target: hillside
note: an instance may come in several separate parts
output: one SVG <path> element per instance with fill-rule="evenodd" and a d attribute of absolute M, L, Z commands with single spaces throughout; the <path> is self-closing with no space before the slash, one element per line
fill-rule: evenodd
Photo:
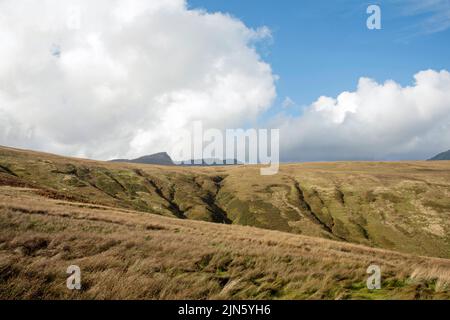
<path fill-rule="evenodd" d="M 339 242 L 243 226 L 216 224 L 171 218 L 111 207 L 50 199 L 40 191 L 30 188 L 0 186 L 0 299 L 439 299 L 450 299 L 450 260 L 419 257 Z M 382 272 L 382 290 L 369 291 L 366 287 L 366 268 L 372 264 L 380 265 Z M 81 268 L 82 291 L 70 291 L 65 287 L 67 266 L 74 264 Z"/>
<path fill-rule="evenodd" d="M 176 218 L 252 226 L 261 228 L 355 243 L 413 254 L 450 258 L 450 162 L 398 162 L 394 163 L 368 162 L 311 163 L 282 165 L 279 174 L 272 176 L 259 176 L 259 166 L 206 167 L 173 167 L 101 162 L 61 157 L 53 155 L 7 148 L 0 148 L 0 185 L 33 188 L 40 195 L 52 198 L 140 211 Z"/>
<path fill-rule="evenodd" d="M 437 161 L 450 160 L 450 150 L 449 150 L 445 152 L 443 152 L 428 160 L 431 161 Z"/>

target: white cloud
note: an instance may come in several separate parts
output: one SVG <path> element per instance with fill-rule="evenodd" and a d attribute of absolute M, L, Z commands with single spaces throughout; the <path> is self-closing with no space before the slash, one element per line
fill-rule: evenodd
<path fill-rule="evenodd" d="M 103 159 L 115 157 L 132 157 L 159 151 L 172 151 L 182 139 L 183 130 L 196 120 L 203 120 L 205 128 L 235 128 L 253 121 L 268 108 L 275 97 L 275 77 L 268 63 L 263 62 L 253 46 L 255 42 L 271 40 L 270 30 L 264 27 L 254 30 L 247 28 L 242 22 L 225 14 L 188 10 L 183 0 L 111 0 L 23 1 L 0 0 L 0 114 L 0 144 Z M 357 90 L 340 94 L 337 98 L 321 97 L 297 117 L 280 116 L 274 123 L 281 128 L 282 156 L 285 160 L 389 159 L 424 158 L 450 148 L 450 77 L 449 72 L 428 70 L 416 73 L 414 86 L 404 87 L 392 81 L 381 84 L 366 78 L 360 79 Z M 293 105 L 287 97 L 283 105 Z"/>
<path fill-rule="evenodd" d="M 450 148 L 450 73 L 444 70 L 439 72 L 432 70 L 418 72 L 415 76 L 414 86 L 403 87 L 394 81 L 390 81 L 380 84 L 371 79 L 360 78 L 356 92 L 342 92 L 337 98 L 321 97 L 306 109 L 301 117 L 280 117 L 275 126 L 281 127 L 281 138 L 285 138 L 281 154 L 284 160 L 307 160 L 384 159 L 423 159 Z"/>
<path fill-rule="evenodd" d="M 0 144 L 31 148 L 60 153 L 104 159 L 115 157 L 131 157 L 159 151 L 168 151 L 180 137 L 181 132 L 194 120 L 202 119 L 206 125 L 219 128 L 234 127 L 254 118 L 270 105 L 275 96 L 275 78 L 269 65 L 263 62 L 253 46 L 254 42 L 270 39 L 270 31 L 265 27 L 255 30 L 249 29 L 240 21 L 224 14 L 188 10 L 184 0 L 118 0 L 18 1 L 0 1 L 0 109 Z"/>

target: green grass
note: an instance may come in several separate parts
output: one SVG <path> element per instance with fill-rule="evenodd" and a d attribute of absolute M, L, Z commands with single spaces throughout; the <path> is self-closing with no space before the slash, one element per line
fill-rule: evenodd
<path fill-rule="evenodd" d="M 0 185 L 20 185 L 30 187 L 49 197 L 134 210 L 171 217 L 176 217 L 213 222 L 226 222 L 338 240 L 422 255 L 450 258 L 450 223 L 448 216 L 450 209 L 450 162 L 407 162 L 385 163 L 355 162 L 321 163 L 281 165 L 279 174 L 272 176 L 260 176 L 258 166 L 244 166 L 217 168 L 184 168 L 97 162 L 0 147 L 0 165 L 7 169 L 0 171 Z M 300 199 L 296 185 L 302 190 L 304 199 Z"/>

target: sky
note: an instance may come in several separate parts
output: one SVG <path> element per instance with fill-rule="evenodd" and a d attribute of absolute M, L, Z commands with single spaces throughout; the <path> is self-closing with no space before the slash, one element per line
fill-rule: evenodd
<path fill-rule="evenodd" d="M 413 82 L 413 75 L 420 70 L 433 69 L 438 70 L 450 68 L 450 1 L 393 0 L 377 1 L 341 0 L 334 1 L 318 0 L 284 0 L 280 1 L 266 0 L 188 0 L 189 8 L 200 8 L 213 12 L 223 12 L 239 19 L 252 28 L 267 26 L 272 31 L 272 40 L 261 50 L 263 59 L 271 65 L 275 74 L 280 76 L 277 85 L 278 97 L 274 107 L 281 106 L 287 97 L 300 107 L 309 105 L 322 95 L 335 96 L 343 91 L 356 88 L 359 77 L 369 77 L 381 82 L 391 79 L 405 86 Z M 369 16 L 365 11 L 370 4 L 380 5 L 382 16 L 382 29 L 374 31 L 366 28 L 366 21 Z M 430 22 L 443 11 L 447 13 L 447 19 L 437 19 L 435 23 Z M 447 27 L 441 32 L 434 32 L 441 28 Z"/>
<path fill-rule="evenodd" d="M 1 0 L 0 8 L 0 145 L 4 145 L 95 159 L 129 158 L 164 151 L 173 156 L 183 143 L 186 133 L 194 121 L 202 121 L 205 128 L 280 128 L 280 155 L 282 161 L 387 160 L 425 159 L 450 148 L 450 0 L 388 0 L 375 2 L 355 0 L 326 1 L 322 0 L 186 0 L 66 0 L 21 1 Z M 377 4 L 381 10 L 381 30 L 369 30 L 366 25 L 367 6 Z"/>

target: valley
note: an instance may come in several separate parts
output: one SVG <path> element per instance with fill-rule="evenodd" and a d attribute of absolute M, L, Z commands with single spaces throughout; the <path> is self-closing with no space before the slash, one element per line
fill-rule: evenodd
<path fill-rule="evenodd" d="M 449 219 L 450 210 L 450 162 L 350 162 L 282 164 L 278 176 L 259 176 L 259 166 L 195 167 L 160 166 L 125 163 L 114 163 L 63 157 L 37 152 L 1 147 L 0 155 L 0 298 L 61 299 L 69 298 L 92 299 L 401 299 L 450 298 L 450 259 Z M 83 290 L 76 292 L 67 291 L 65 268 L 72 264 L 79 265 L 83 273 Z M 372 291 L 366 288 L 366 268 L 372 264 L 380 265 L 383 273 L 383 289 Z"/>

